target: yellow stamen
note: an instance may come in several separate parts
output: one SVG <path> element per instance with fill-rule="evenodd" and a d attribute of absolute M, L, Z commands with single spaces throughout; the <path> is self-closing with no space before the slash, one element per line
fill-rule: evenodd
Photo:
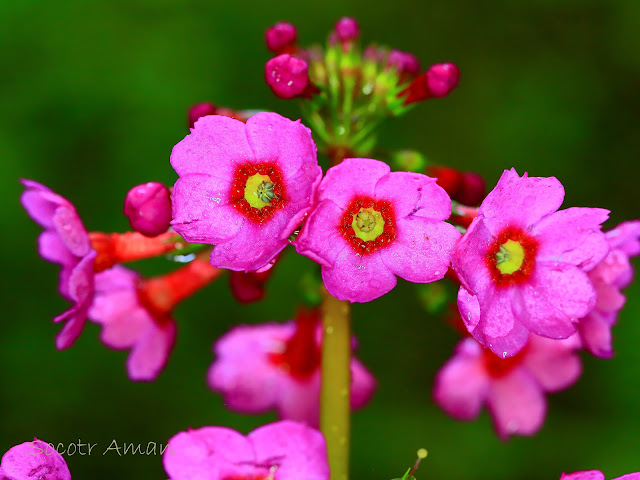
<path fill-rule="evenodd" d="M 500 246 L 500 250 L 496 255 L 496 266 L 502 274 L 512 274 L 520 269 L 523 263 L 525 254 L 523 247 L 518 241 L 508 240 Z"/>

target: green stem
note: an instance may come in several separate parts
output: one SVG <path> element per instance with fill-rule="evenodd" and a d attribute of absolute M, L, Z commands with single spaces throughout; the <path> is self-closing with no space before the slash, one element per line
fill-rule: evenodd
<path fill-rule="evenodd" d="M 320 425 L 327 444 L 328 456 L 331 475 L 331 480 L 348 480 L 349 472 L 350 407 L 350 385 L 351 381 L 350 366 L 351 341 L 350 328 L 350 308 L 348 302 L 340 301 L 323 290 L 322 317 L 323 327 L 321 404 Z"/>

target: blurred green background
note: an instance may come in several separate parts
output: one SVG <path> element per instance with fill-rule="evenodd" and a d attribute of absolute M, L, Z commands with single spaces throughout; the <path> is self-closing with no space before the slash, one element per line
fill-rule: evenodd
<path fill-rule="evenodd" d="M 90 324 L 71 350 L 56 352 L 53 339 L 58 329 L 49 319 L 67 307 L 56 291 L 57 268 L 40 260 L 35 249 L 38 230 L 19 206 L 20 176 L 41 181 L 73 201 L 89 230 L 122 231 L 129 227 L 120 210 L 128 187 L 151 179 L 171 184 L 176 177 L 168 162 L 170 150 L 186 133 L 186 108 L 203 100 L 235 108 L 265 108 L 297 119 L 297 105 L 276 99 L 263 82 L 263 66 L 268 57 L 262 32 L 275 21 L 287 19 L 297 24 L 302 45 L 323 40 L 340 15 L 357 16 L 365 42 L 374 41 L 416 53 L 425 64 L 451 60 L 462 68 L 461 84 L 450 98 L 423 104 L 401 119 L 387 123 L 379 139 L 384 148 L 417 148 L 437 162 L 481 172 L 492 186 L 504 168 L 560 178 L 567 190 L 565 205 L 601 206 L 613 210 L 611 224 L 637 216 L 640 137 L 640 3 L 636 0 L 535 0 L 480 2 L 472 0 L 441 2 L 330 0 L 322 2 L 174 2 L 166 0 L 61 0 L 0 1 L 0 138 L 3 245 L 3 311 L 0 326 L 0 453 L 35 436 L 56 443 L 99 443 L 92 455 L 67 458 L 74 479 L 165 478 L 160 457 L 101 455 L 110 442 L 161 443 L 187 426 L 226 425 L 246 432 L 274 417 L 248 417 L 226 411 L 220 397 L 208 390 L 205 381 L 213 341 L 234 325 L 259 318 L 290 319 L 298 303 L 293 288 L 299 273 L 314 268 L 309 260 L 290 254 L 275 274 L 264 303 L 245 308 L 233 302 L 224 279 L 179 307 L 175 315 L 179 325 L 178 340 L 169 365 L 154 384 L 135 384 L 127 380 L 124 365 L 126 352 L 110 351 L 99 343 L 97 326 Z M 557 479 L 563 471 L 598 468 L 610 478 L 640 469 L 640 390 L 638 379 L 640 327 L 640 284 L 628 289 L 628 304 L 615 331 L 616 358 L 607 362 L 584 356 L 584 374 L 574 388 L 550 397 L 547 421 L 538 436 L 499 442 L 486 413 L 469 425 L 451 420 L 431 402 L 433 375 L 451 354 L 457 336 L 446 324 L 422 311 L 412 285 L 401 281 L 392 294 L 353 309 L 361 359 L 376 374 L 381 386 L 369 408 L 353 416 L 353 479 L 386 479 L 403 474 L 420 446 L 430 451 L 418 478 Z M 167 270 L 162 261 L 148 267 Z"/>

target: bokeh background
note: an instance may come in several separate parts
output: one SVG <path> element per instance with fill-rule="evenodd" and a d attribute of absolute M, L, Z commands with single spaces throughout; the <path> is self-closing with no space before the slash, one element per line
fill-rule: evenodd
<path fill-rule="evenodd" d="M 299 274 L 314 268 L 309 260 L 290 254 L 274 274 L 265 302 L 245 308 L 233 302 L 225 279 L 198 294 L 175 312 L 180 332 L 170 363 L 154 384 L 136 384 L 127 380 L 124 365 L 126 352 L 110 351 L 99 343 L 97 326 L 90 324 L 72 349 L 57 353 L 53 340 L 58 328 L 49 320 L 67 307 L 56 291 L 57 268 L 37 258 L 36 239 L 39 230 L 19 207 L 20 176 L 39 180 L 74 201 L 89 230 L 124 231 L 128 226 L 120 210 L 128 187 L 151 179 L 171 184 L 176 178 L 168 162 L 170 150 L 186 133 L 186 108 L 203 100 L 235 108 L 264 108 L 297 118 L 297 105 L 272 97 L 262 78 L 268 55 L 263 42 L 264 29 L 279 19 L 296 23 L 302 44 L 322 41 L 340 15 L 357 16 L 365 39 L 416 53 L 425 65 L 450 59 L 462 69 L 461 86 L 448 99 L 430 102 L 385 125 L 379 140 L 384 149 L 415 147 L 436 162 L 481 172 L 492 186 L 505 167 L 561 179 L 567 190 L 565 205 L 601 206 L 612 210 L 610 225 L 638 216 L 640 128 L 640 3 L 636 0 L 535 0 L 479 2 L 475 0 L 440 2 L 337 0 L 318 2 L 250 2 L 142 0 L 0 1 L 0 123 L 2 255 L 2 320 L 0 324 L 0 453 L 35 436 L 54 443 L 98 443 L 92 455 L 67 457 L 74 479 L 165 478 L 160 457 L 101 455 L 110 442 L 161 443 L 188 426 L 227 425 L 245 432 L 275 417 L 231 414 L 204 383 L 213 341 L 234 325 L 264 319 L 290 319 L 300 298 L 295 287 Z M 536 437 L 498 441 L 486 412 L 474 423 L 458 423 L 441 412 L 430 400 L 434 374 L 450 355 L 458 336 L 440 319 L 426 314 L 412 285 L 402 281 L 392 294 L 353 309 L 355 330 L 360 341 L 359 356 L 380 380 L 379 390 L 369 407 L 353 416 L 353 479 L 387 479 L 402 475 L 421 446 L 430 450 L 419 478 L 558 479 L 562 471 L 599 468 L 610 478 L 640 469 L 640 391 L 638 379 L 640 328 L 640 284 L 628 288 L 628 303 L 615 330 L 616 358 L 605 362 L 584 355 L 584 374 L 573 389 L 551 396 L 546 424 Z M 168 269 L 162 261 L 143 265 L 145 271 Z"/>

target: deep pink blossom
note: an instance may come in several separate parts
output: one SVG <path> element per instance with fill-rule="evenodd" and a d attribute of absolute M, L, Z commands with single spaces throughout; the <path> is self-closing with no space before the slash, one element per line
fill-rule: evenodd
<path fill-rule="evenodd" d="M 71 476 L 66 463 L 62 456 L 52 447 L 47 443 L 35 438 L 33 441 L 20 444 L 13 447 L 6 452 L 3 456 L 0 465 L 0 479 L 5 480 L 71 480 Z"/>
<path fill-rule="evenodd" d="M 623 222 L 612 230 L 604 233 L 611 249 L 605 259 L 587 274 L 594 285 L 597 295 L 596 306 L 579 323 L 578 328 L 585 348 L 595 355 L 602 358 L 610 358 L 613 354 L 611 329 L 616 323 L 619 312 L 627 300 L 620 290 L 627 287 L 633 279 L 633 267 L 630 262 L 630 258 L 640 254 L 640 221 Z"/>
<path fill-rule="evenodd" d="M 283 99 L 291 99 L 302 95 L 307 89 L 309 85 L 308 65 L 306 61 L 300 58 L 292 56 L 288 54 L 282 54 L 267 61 L 265 68 L 265 80 L 275 95 Z"/>
<path fill-rule="evenodd" d="M 295 46 L 297 39 L 297 31 L 295 26 L 287 22 L 279 22 L 266 30 L 265 37 L 267 48 L 271 51 L 278 54 L 283 53 L 287 50 Z"/>
<path fill-rule="evenodd" d="M 595 470 L 589 471 L 580 471 L 567 474 L 563 473 L 560 478 L 560 480 L 605 480 L 605 476 L 601 471 Z M 611 480 L 640 480 L 640 472 L 639 472 L 624 475 Z"/>
<path fill-rule="evenodd" d="M 421 174 L 404 172 L 392 172 L 384 162 L 368 159 L 346 159 L 340 164 L 329 169 L 318 190 L 318 205 L 311 214 L 296 240 L 296 250 L 322 265 L 322 277 L 327 290 L 336 298 L 353 302 L 368 302 L 390 291 L 396 284 L 396 275 L 409 281 L 423 283 L 432 282 L 443 278 L 449 266 L 453 247 L 460 235 L 453 225 L 443 222 L 451 215 L 451 201 L 443 189 L 431 178 Z"/>
<path fill-rule="evenodd" d="M 95 252 L 91 247 L 89 236 L 73 205 L 67 200 L 41 184 L 30 180 L 21 180 L 26 189 L 21 196 L 21 203 L 31 218 L 45 229 L 39 236 L 39 253 L 46 260 L 61 265 L 59 289 L 62 296 L 74 304 L 67 311 L 54 318 L 54 322 L 63 322 L 64 326 L 56 338 L 56 347 L 61 350 L 70 347 L 80 334 L 86 322 L 87 311 L 91 303 L 93 293 Z"/>
<path fill-rule="evenodd" d="M 499 436 L 504 439 L 511 435 L 531 435 L 537 432 L 543 424 L 546 413 L 545 393 L 563 390 L 572 385 L 581 374 L 581 363 L 576 351 L 581 347 L 577 335 L 564 340 L 554 340 L 532 335 L 528 346 L 516 356 L 502 359 L 470 338 L 465 339 L 460 342 L 453 357 L 446 363 L 437 375 L 434 390 L 434 399 L 443 410 L 458 420 L 468 421 L 477 417 L 483 405 L 487 406 Z"/>
<path fill-rule="evenodd" d="M 274 113 L 257 113 L 245 123 L 222 116 L 206 116 L 197 121 L 192 133 L 174 147 L 171 157 L 172 165 L 180 177 L 175 185 L 172 196 L 174 229 L 190 242 L 215 245 L 211 257 L 212 265 L 233 270 L 254 271 L 266 266 L 288 243 L 288 237 L 300 224 L 311 208 L 313 196 L 322 174 L 316 158 L 316 148 L 308 128 Z"/>
<path fill-rule="evenodd" d="M 262 480 L 329 480 L 329 469 L 324 438 L 320 432 L 303 424 L 291 421 L 281 421 L 262 426 L 245 436 L 229 428 L 213 426 L 194 429 L 179 433 L 170 439 L 163 457 L 164 468 L 171 480 L 224 480 L 239 479 Z"/>
<path fill-rule="evenodd" d="M 608 210 L 592 208 L 571 208 L 558 211 L 564 197 L 564 189 L 556 178 L 519 176 L 514 169 L 504 172 L 495 189 L 485 198 L 468 230 L 456 246 L 453 258 L 453 266 L 462 284 L 458 296 L 458 306 L 467 328 L 474 338 L 500 356 L 512 356 L 523 348 L 531 332 L 550 338 L 567 338 L 576 332 L 575 323 L 594 308 L 596 301 L 596 292 L 586 273 L 606 257 L 609 248 L 600 224 L 608 218 Z"/>
<path fill-rule="evenodd" d="M 149 182 L 134 187 L 127 193 L 124 206 L 124 213 L 128 218 L 132 229 L 146 236 L 153 237 L 157 236 L 167 231 L 171 222 L 171 207 L 170 192 L 168 188 L 159 182 Z"/>
<path fill-rule="evenodd" d="M 211 388 L 223 394 L 227 407 L 245 413 L 261 413 L 275 409 L 281 418 L 302 421 L 314 426 L 318 425 L 319 416 L 320 370 L 322 328 L 317 314 L 310 312 L 299 312 L 296 321 L 283 324 L 270 323 L 258 325 L 244 325 L 236 327 L 217 341 L 214 347 L 217 358 L 209 370 L 208 381 Z M 376 386 L 376 381 L 358 359 L 352 357 L 351 364 L 352 383 L 351 388 L 351 407 L 362 408 L 369 400 Z"/>
<path fill-rule="evenodd" d="M 154 380 L 166 364 L 175 340 L 176 326 L 172 318 L 164 315 L 157 318 L 141 301 L 138 288 L 141 278 L 133 271 L 121 266 L 117 266 L 95 275 L 95 298 L 89 312 L 90 319 L 103 326 L 100 336 L 102 342 L 109 347 L 118 350 L 130 348 L 131 352 L 127 360 L 127 370 L 130 379 L 136 381 L 149 381 Z"/>
<path fill-rule="evenodd" d="M 358 38 L 359 34 L 359 27 L 357 22 L 354 18 L 348 17 L 343 17 L 336 23 L 335 28 L 335 32 L 338 40 L 342 43 L 351 42 Z"/>

